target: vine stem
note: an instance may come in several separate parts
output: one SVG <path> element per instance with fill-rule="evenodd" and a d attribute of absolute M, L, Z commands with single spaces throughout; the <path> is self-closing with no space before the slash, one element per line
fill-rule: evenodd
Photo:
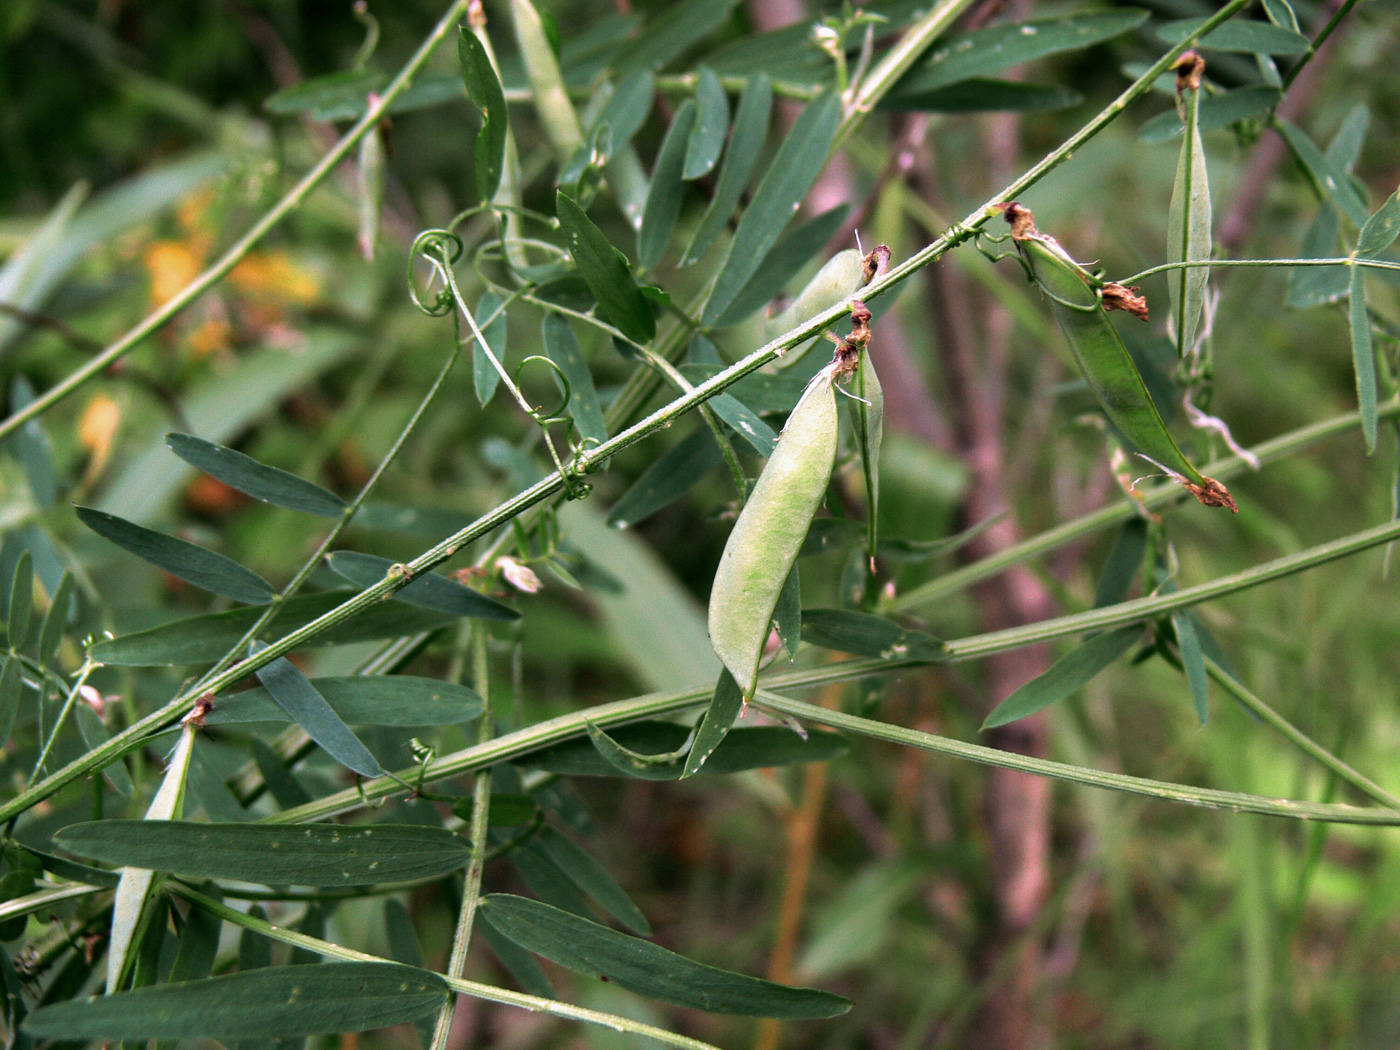
<path fill-rule="evenodd" d="M 1216 259 L 1193 261 L 1180 261 L 1161 264 L 1124 278 L 1119 283 L 1128 284 L 1159 273 L 1196 268 L 1261 267 L 1360 266 L 1364 268 L 1400 270 L 1400 262 L 1377 259 L 1356 258 L 1348 256 L 1335 258 L 1253 259 L 1229 260 Z"/>
<path fill-rule="evenodd" d="M 452 991 L 482 999 L 574 1021 L 580 1021 L 622 1032 L 631 1032 L 683 1050 L 720 1050 L 711 1044 L 617 1015 L 601 1012 L 447 975 L 438 974 Z M 258 919 L 173 880 L 167 884 L 167 889 L 211 914 L 242 928 L 250 930 L 274 940 L 330 958 L 346 961 L 394 964 L 391 960 L 345 947 Z"/>
<path fill-rule="evenodd" d="M 305 175 L 244 234 L 225 253 L 176 294 L 84 365 L 0 423 L 0 440 L 90 380 L 166 324 L 233 269 L 261 239 L 306 198 L 382 119 L 390 106 L 408 89 L 413 79 L 469 7 L 469 0 L 453 0 L 445 14 L 381 95 L 371 97 L 365 113 Z"/>
<path fill-rule="evenodd" d="M 469 830 L 471 849 L 465 874 L 458 920 L 448 961 L 446 976 L 459 979 L 465 974 L 468 952 L 476 910 L 481 898 L 481 885 L 486 856 L 492 774 L 490 766 L 477 771 L 473 788 L 473 807 Z M 477 744 L 484 744 L 491 739 L 494 729 L 489 693 L 488 627 L 484 621 L 471 622 L 470 633 L 474 685 L 484 704 L 478 719 Z M 449 997 L 438 1014 L 428 1050 L 446 1050 L 455 1013 L 455 997 Z"/>
<path fill-rule="evenodd" d="M 1281 799 L 1196 787 L 1102 771 L 963 742 L 857 716 L 794 700 L 761 688 L 756 695 L 769 707 L 811 724 L 828 726 L 892 743 L 1087 786 L 1107 788 L 1164 800 L 1229 811 L 1344 823 L 1391 825 L 1400 824 L 1400 811 Z"/>
<path fill-rule="evenodd" d="M 218 693 L 328 629 L 347 620 L 389 596 L 418 576 L 456 554 L 461 548 L 570 486 L 564 470 L 556 470 L 409 562 L 404 573 L 390 575 L 345 602 L 202 683 L 203 691 Z M 1249 0 L 1231 0 L 1193 33 L 1171 48 L 1137 80 L 1069 139 L 943 235 L 857 292 L 855 297 L 866 301 L 901 282 L 974 235 L 980 227 L 999 212 L 999 204 L 1024 191 L 1063 162 L 1147 91 L 1181 54 L 1211 30 L 1248 4 Z M 590 451 L 579 454 L 570 465 L 581 475 L 597 470 L 620 451 L 673 423 L 676 419 L 779 356 L 785 350 L 817 334 L 850 312 L 849 299 L 813 316 Z M 200 693 L 188 689 L 161 708 L 133 724 L 0 807 L 0 822 L 18 813 L 72 781 L 109 763 L 188 711 Z M 450 17 L 444 21 L 390 86 L 401 88 L 450 26 Z M 0 438 L 63 394 L 55 388 L 0 426 Z M 354 130 L 364 133 L 372 109 Z M 460 0 L 448 11 L 451 17 L 466 3 Z M 872 81 L 885 66 L 884 61 L 869 77 Z"/>

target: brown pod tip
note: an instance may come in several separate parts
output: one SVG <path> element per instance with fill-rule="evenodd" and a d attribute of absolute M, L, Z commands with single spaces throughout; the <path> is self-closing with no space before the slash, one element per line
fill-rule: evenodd
<path fill-rule="evenodd" d="M 1176 84 L 1176 90 L 1178 94 L 1188 90 L 1199 90 L 1201 86 L 1205 63 L 1201 55 L 1194 50 L 1188 50 L 1181 55 L 1171 67 L 1177 73 Z"/>
<path fill-rule="evenodd" d="M 1202 476 L 1205 484 L 1199 485 L 1189 482 L 1183 482 L 1185 488 L 1204 505 L 1210 507 L 1228 507 L 1232 513 L 1238 513 L 1238 507 L 1226 488 L 1222 483 L 1212 478 Z"/>
<path fill-rule="evenodd" d="M 1011 226 L 1011 233 L 1014 240 L 1022 240 L 1037 234 L 1033 213 L 1030 209 L 1017 202 L 1004 202 L 999 207 L 1005 219 Z"/>
<path fill-rule="evenodd" d="M 1105 310 L 1123 310 L 1145 322 L 1149 320 L 1147 300 L 1140 293 L 1140 287 L 1128 287 L 1115 282 L 1106 282 L 1101 288 L 1101 300 Z"/>

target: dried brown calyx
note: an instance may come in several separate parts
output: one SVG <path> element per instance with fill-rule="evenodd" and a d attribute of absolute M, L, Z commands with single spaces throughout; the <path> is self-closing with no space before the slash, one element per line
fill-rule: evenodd
<path fill-rule="evenodd" d="M 1028 208 L 1015 201 L 1002 203 L 999 207 L 1005 219 L 1011 227 L 1011 234 L 1014 240 L 1023 240 L 1039 234 L 1035 226 L 1033 212 Z"/>
<path fill-rule="evenodd" d="M 1205 66 L 1205 62 L 1201 55 L 1193 50 L 1188 50 L 1181 55 L 1171 67 L 1177 73 L 1175 89 L 1179 95 L 1187 90 L 1200 90 Z"/>
<path fill-rule="evenodd" d="M 1140 294 L 1140 288 L 1136 286 L 1128 287 L 1115 282 L 1106 282 L 1101 289 L 1101 300 L 1105 310 L 1123 310 L 1145 322 L 1149 320 L 1147 300 Z"/>
<path fill-rule="evenodd" d="M 891 249 L 886 245 L 882 244 L 877 246 L 863 258 L 863 284 L 868 284 L 872 281 L 886 272 L 891 256 Z"/>
<path fill-rule="evenodd" d="M 832 382 L 854 373 L 859 367 L 860 355 L 868 346 L 872 335 L 870 324 L 872 317 L 871 311 L 861 300 L 851 300 L 852 333 L 844 339 L 838 340 L 833 357 L 834 368 L 831 377 Z"/>
<path fill-rule="evenodd" d="M 1233 514 L 1238 512 L 1237 505 L 1223 484 L 1216 480 L 1202 475 L 1205 485 L 1199 485 L 1182 479 L 1182 486 L 1204 505 L 1210 507 L 1227 507 Z"/>

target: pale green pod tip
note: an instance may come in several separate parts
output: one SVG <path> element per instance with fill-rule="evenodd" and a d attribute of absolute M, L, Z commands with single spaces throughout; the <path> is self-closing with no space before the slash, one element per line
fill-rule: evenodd
<path fill-rule="evenodd" d="M 834 366 L 828 366 L 815 376 L 790 415 L 773 455 L 769 458 L 726 543 L 713 584 L 709 604 L 709 632 L 714 650 L 748 699 L 755 691 L 759 663 L 770 633 L 770 626 L 782 589 L 825 492 L 834 464 L 838 433 Z"/>
<path fill-rule="evenodd" d="M 863 259 L 856 249 L 845 249 L 830 258 L 787 307 L 765 323 L 765 338 L 771 340 L 778 337 L 810 318 L 845 300 L 866 283 L 863 277 Z M 790 349 L 779 363 L 779 367 L 787 367 L 801 358 L 811 343 Z"/>

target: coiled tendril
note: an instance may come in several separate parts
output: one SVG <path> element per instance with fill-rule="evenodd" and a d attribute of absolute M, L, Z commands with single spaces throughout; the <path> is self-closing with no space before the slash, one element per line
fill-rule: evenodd
<path fill-rule="evenodd" d="M 408 285 L 411 299 L 415 305 L 427 315 L 436 317 L 447 315 L 453 309 L 454 300 L 445 271 L 461 257 L 464 247 L 462 240 L 454 233 L 440 229 L 430 229 L 420 233 L 413 242 L 408 261 Z M 415 279 L 414 263 L 420 257 L 431 266 L 434 273 L 442 277 L 443 287 L 430 295 L 420 295 Z"/>

